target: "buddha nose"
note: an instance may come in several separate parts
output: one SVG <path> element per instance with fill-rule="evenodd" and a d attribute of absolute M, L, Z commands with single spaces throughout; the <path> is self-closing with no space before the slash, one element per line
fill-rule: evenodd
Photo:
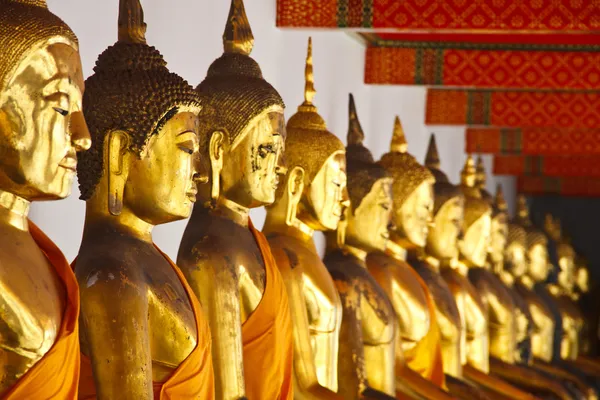
<path fill-rule="evenodd" d="M 78 111 L 72 113 L 70 117 L 70 121 L 69 128 L 71 135 L 72 144 L 77 152 L 84 151 L 88 150 L 91 146 L 92 142 L 90 133 L 82 111 Z"/>

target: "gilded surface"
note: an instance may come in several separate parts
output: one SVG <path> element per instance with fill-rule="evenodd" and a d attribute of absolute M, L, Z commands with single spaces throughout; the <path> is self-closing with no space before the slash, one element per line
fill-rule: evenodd
<path fill-rule="evenodd" d="M 199 97 L 183 79 L 168 71 L 166 64 L 157 50 L 145 44 L 143 14 L 139 2 L 123 0 L 120 5 L 119 40 L 100 55 L 92 76 L 86 81 L 85 112 L 93 138 L 93 147 L 84 155 L 78 169 L 82 197 L 86 202 L 86 217 L 82 242 L 75 269 L 81 292 L 81 338 L 83 357 L 89 358 L 93 380 L 88 369 L 82 368 L 80 396 L 95 392 L 98 399 L 136 398 L 145 399 L 153 398 L 153 383 L 163 383 L 197 346 L 209 347 L 210 343 L 198 343 L 200 326 L 205 327 L 206 321 L 196 321 L 193 308 L 183 284 L 171 264 L 152 242 L 153 226 L 189 217 L 196 198 L 198 127 Z M 106 101 L 111 97 L 118 98 L 119 102 Z M 88 385 L 95 381 L 95 389 Z"/>
<path fill-rule="evenodd" d="M 368 271 L 365 263 L 367 252 L 384 250 L 389 237 L 388 228 L 392 209 L 391 180 L 383 169 L 374 163 L 372 155 L 362 144 L 364 136 L 357 117 L 353 98 L 350 96 L 350 122 L 347 151 L 348 191 L 352 203 L 347 213 L 346 242 L 341 250 L 330 250 L 324 260 L 340 295 L 343 309 L 338 360 L 338 391 L 344 399 L 360 399 L 366 390 L 373 390 L 380 393 L 382 397 L 365 395 L 366 398 L 395 398 L 395 350 L 396 320 L 393 308 L 385 293 Z M 336 245 L 329 243 L 330 249 L 334 249 Z M 334 241 L 333 234 L 327 238 Z"/>
<path fill-rule="evenodd" d="M 86 150 L 90 145 L 90 138 L 82 114 L 83 79 L 76 36 L 60 19 L 48 11 L 44 1 L 31 2 L 2 0 L 0 4 L 0 150 L 2 154 L 0 160 L 0 309 L 0 395 L 8 389 L 47 353 L 54 343 L 61 325 L 66 301 L 65 289 L 49 261 L 37 245 L 28 230 L 28 213 L 30 201 L 62 199 L 70 194 L 77 163 L 76 151 Z"/>
<path fill-rule="evenodd" d="M 312 65 L 312 43 L 309 39 L 305 76 L 306 77 L 305 100 L 287 124 L 286 153 L 286 166 L 289 171 L 278 191 L 276 202 L 267 208 L 267 217 L 263 231 L 267 236 L 279 269 L 286 285 L 294 328 L 294 349 L 295 399 L 342 399 L 338 393 L 338 352 L 340 328 L 342 317 L 342 304 L 334 282 L 318 254 L 312 238 L 314 230 L 325 231 L 333 230 L 338 226 L 343 208 L 348 206 L 345 151 L 343 144 L 335 135 L 329 132 L 312 101 L 315 92 Z"/>
<path fill-rule="evenodd" d="M 458 378 L 462 378 L 462 367 L 466 360 L 466 327 L 458 305 L 449 286 L 443 278 L 440 271 L 440 264 L 458 257 L 457 241 L 461 228 L 463 216 L 463 196 L 459 188 L 449 182 L 447 177 L 440 169 L 440 164 L 435 137 L 432 135 L 427 153 L 425 163 L 435 178 L 434 192 L 433 227 L 429 230 L 425 250 L 428 257 L 413 264 L 416 270 L 426 282 L 434 299 L 436 307 L 436 314 L 442 337 L 442 349 L 445 374 Z"/>
<path fill-rule="evenodd" d="M 275 89 L 263 78 L 259 65 L 249 56 L 254 41 L 242 0 L 233 0 L 223 37 L 224 53 L 210 65 L 206 78 L 195 88 L 202 98 L 203 108 L 200 114 L 200 151 L 202 167 L 208 177 L 207 184 L 199 186 L 199 198 L 183 236 L 178 255 L 177 262 L 200 301 L 208 317 L 212 333 L 216 396 L 223 399 L 237 399 L 245 396 L 246 388 L 243 353 L 242 324 L 249 320 L 263 298 L 266 278 L 265 265 L 259 248 L 248 226 L 250 209 L 273 203 L 280 176 L 286 172 L 282 162 L 286 133 L 283 112 L 283 101 Z"/>

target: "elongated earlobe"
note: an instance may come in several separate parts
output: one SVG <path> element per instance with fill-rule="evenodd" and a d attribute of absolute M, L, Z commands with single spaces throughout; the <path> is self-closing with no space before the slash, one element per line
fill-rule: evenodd
<path fill-rule="evenodd" d="M 128 147 L 129 139 L 128 135 L 122 131 L 114 131 L 109 134 L 107 142 L 108 149 L 106 166 L 108 177 L 108 207 L 110 214 L 117 216 L 121 214 L 123 206 L 123 195 L 126 178 L 124 158 Z"/>
<path fill-rule="evenodd" d="M 215 131 L 211 137 L 209 147 L 209 155 L 211 167 L 211 206 L 215 208 L 220 195 L 220 176 L 223 166 L 224 141 L 225 137 L 224 133 L 220 131 Z"/>
<path fill-rule="evenodd" d="M 289 176 L 287 182 L 287 195 L 289 200 L 286 212 L 286 224 L 289 226 L 293 226 L 295 219 L 296 221 L 297 210 L 304 188 L 304 169 L 298 166 L 289 171 Z"/>

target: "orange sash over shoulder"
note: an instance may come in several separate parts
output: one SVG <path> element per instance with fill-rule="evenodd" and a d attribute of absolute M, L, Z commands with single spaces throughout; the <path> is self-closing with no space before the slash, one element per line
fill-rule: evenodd
<path fill-rule="evenodd" d="M 420 276 L 411 267 L 411 271 L 420 284 L 426 294 L 427 300 L 427 304 L 430 314 L 430 328 L 426 336 L 421 339 L 414 347 L 404 353 L 406 364 L 414 371 L 442 388 L 446 388 L 445 383 L 445 377 L 443 369 L 443 364 L 441 346 L 441 333 L 437 322 L 435 306 L 431 297 L 431 295 L 427 286 Z"/>
<path fill-rule="evenodd" d="M 64 400 L 73 400 L 77 398 L 79 373 L 80 356 L 78 327 L 79 305 L 79 291 L 76 279 L 67 261 L 62 253 L 50 239 L 34 224 L 30 220 L 29 230 L 32 237 L 54 268 L 66 291 L 66 307 L 62 319 L 62 323 L 55 342 L 51 349 L 23 376 L 16 383 L 1 399 L 6 400 L 45 400 L 49 399 Z"/>
<path fill-rule="evenodd" d="M 262 233 L 256 230 L 250 221 L 249 227 L 263 256 L 266 270 L 266 285 L 261 302 L 251 315 L 242 325 L 242 331 L 245 381 L 246 387 L 246 395 L 249 400 L 293 400 L 293 394 L 293 335 L 291 320 L 286 289 L 282 278 L 273 258 L 268 242 Z"/>
<path fill-rule="evenodd" d="M 182 400 L 186 399 L 207 400 L 215 400 L 214 387 L 214 377 L 211 350 L 211 337 L 209 325 L 202 311 L 200 304 L 179 268 L 173 262 L 169 257 L 156 247 L 157 249 L 171 265 L 179 278 L 188 296 L 195 317 L 197 329 L 197 346 L 169 377 L 165 382 L 153 382 L 154 400 Z M 87 356 L 81 353 L 81 377 L 79 387 L 79 399 L 96 399 L 96 393 L 91 361 Z M 74 270 L 75 260 L 72 265 Z"/>

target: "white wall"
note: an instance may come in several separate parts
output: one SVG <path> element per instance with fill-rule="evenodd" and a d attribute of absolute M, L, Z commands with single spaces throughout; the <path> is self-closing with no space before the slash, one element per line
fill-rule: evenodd
<path fill-rule="evenodd" d="M 267 80 L 279 90 L 287 105 L 287 117 L 291 116 L 303 99 L 303 76 L 307 37 L 312 34 L 313 41 L 315 77 L 317 92 L 315 103 L 332 131 L 345 140 L 347 129 L 347 104 L 349 91 L 355 95 L 359 116 L 367 137 L 366 143 L 376 158 L 387 151 L 395 114 L 399 115 L 406 131 L 410 152 L 422 160 L 424 156 L 430 132 L 436 132 L 443 168 L 452 180 L 457 181 L 464 158 L 464 128 L 450 127 L 430 129 L 424 125 L 425 89 L 421 87 L 368 86 L 363 84 L 365 48 L 355 38 L 338 31 L 279 30 L 275 26 L 276 0 L 246 0 L 246 7 L 255 37 L 255 47 L 252 55 L 259 63 Z M 148 43 L 157 47 L 165 57 L 171 70 L 178 73 L 195 86 L 203 79 L 210 63 L 222 53 L 221 37 L 229 7 L 229 0 L 142 0 L 148 27 L 147 35 Z M 67 22 L 79 37 L 85 77 L 91 74 L 97 55 L 116 40 L 118 0 L 48 0 L 49 8 Z M 84 221 L 84 203 L 78 199 L 79 193 L 75 184 L 72 196 L 66 200 L 34 204 L 30 217 L 56 242 L 70 261 L 77 255 Z M 156 243 L 171 256 L 175 258 L 185 221 L 157 227 L 154 235 Z M 502 179 L 508 200 L 514 198 L 514 182 L 509 179 Z M 252 213 L 256 226 L 262 226 L 265 212 L 261 209 Z M 489 179 L 488 189 L 495 189 L 495 179 Z M 491 158 L 486 158 L 487 166 L 491 169 Z"/>

